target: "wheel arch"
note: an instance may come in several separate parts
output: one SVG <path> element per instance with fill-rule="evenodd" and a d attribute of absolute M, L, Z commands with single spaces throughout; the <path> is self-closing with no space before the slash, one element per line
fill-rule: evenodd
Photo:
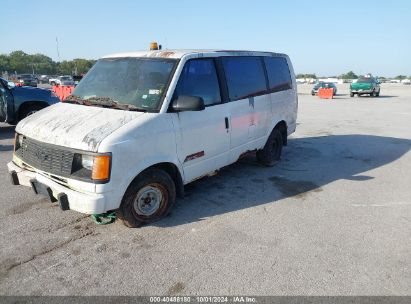
<path fill-rule="evenodd" d="M 288 133 L 287 132 L 288 129 L 287 124 L 285 120 L 282 120 L 278 122 L 277 123 L 272 130 L 277 129 L 281 132 L 282 137 L 283 141 L 283 145 L 286 146 L 288 142 L 287 137 Z"/>
<path fill-rule="evenodd" d="M 155 168 L 162 170 L 169 174 L 170 176 L 173 180 L 175 184 L 176 189 L 176 193 L 178 197 L 183 197 L 184 195 L 184 184 L 182 175 L 178 166 L 171 162 L 158 162 L 160 163 L 155 163 L 145 168 L 135 175 L 128 184 L 123 194 L 123 196 L 132 183 L 144 172 L 150 169 Z"/>
<path fill-rule="evenodd" d="M 32 100 L 30 101 L 26 101 L 20 104 L 18 107 L 17 112 L 16 110 L 17 115 L 17 119 L 20 120 L 21 116 L 25 109 L 26 109 L 31 106 L 36 105 L 40 105 L 44 107 L 46 107 L 50 105 L 46 102 L 44 101 Z"/>
<path fill-rule="evenodd" d="M 173 180 L 175 184 L 176 188 L 176 193 L 178 197 L 183 197 L 184 195 L 184 185 L 182 176 L 179 169 L 174 163 L 168 162 L 163 162 L 151 166 L 145 170 L 152 168 L 157 168 L 163 170 L 169 174 Z"/>

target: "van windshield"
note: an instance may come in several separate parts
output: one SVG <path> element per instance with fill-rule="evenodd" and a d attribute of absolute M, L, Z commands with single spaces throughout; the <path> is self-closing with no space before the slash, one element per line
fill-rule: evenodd
<path fill-rule="evenodd" d="M 72 95 L 84 100 L 100 98 L 105 98 L 110 99 L 119 104 L 131 105 L 144 110 L 151 111 L 159 110 L 162 98 L 165 91 L 175 65 L 177 61 L 170 59 L 157 59 L 135 58 L 126 57 L 128 58 L 116 58 L 100 59 L 85 76 L 80 82 L 74 91 Z"/>

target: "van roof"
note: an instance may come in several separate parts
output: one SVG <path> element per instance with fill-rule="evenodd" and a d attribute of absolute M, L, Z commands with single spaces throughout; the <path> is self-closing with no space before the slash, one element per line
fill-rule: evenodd
<path fill-rule="evenodd" d="M 164 58 L 179 59 L 186 55 L 193 54 L 201 54 L 205 56 L 216 56 L 216 54 L 223 56 L 264 56 L 284 56 L 284 54 L 277 53 L 271 52 L 253 51 L 241 50 L 210 50 L 202 49 L 200 50 L 167 50 L 145 51 L 140 51 L 120 53 L 113 54 L 101 57 L 104 58 L 113 58 L 136 57 Z"/>

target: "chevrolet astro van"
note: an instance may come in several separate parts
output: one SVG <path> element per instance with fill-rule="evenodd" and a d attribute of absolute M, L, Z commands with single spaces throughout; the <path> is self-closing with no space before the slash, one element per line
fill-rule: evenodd
<path fill-rule="evenodd" d="M 80 82 L 72 94 L 61 103 L 55 104 L 24 119 L 17 125 L 13 158 L 8 167 L 13 184 L 32 187 L 35 193 L 45 195 L 53 202 L 58 202 L 62 210 L 73 210 L 88 214 L 99 214 L 114 210 L 127 227 L 136 227 L 154 221 L 167 214 L 178 196 L 184 195 L 184 185 L 204 176 L 211 175 L 219 169 L 237 161 L 240 157 L 250 152 L 256 152 L 257 160 L 263 165 L 272 166 L 279 160 L 288 136 L 295 131 L 298 102 L 295 77 L 288 55 L 268 52 L 213 50 L 177 51 L 165 50 L 124 53 L 101 57 Z"/>

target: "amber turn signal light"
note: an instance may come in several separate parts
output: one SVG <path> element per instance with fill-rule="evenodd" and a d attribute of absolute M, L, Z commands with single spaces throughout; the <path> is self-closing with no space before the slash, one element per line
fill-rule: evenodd
<path fill-rule="evenodd" d="M 94 162 L 92 172 L 92 179 L 97 181 L 99 180 L 101 181 L 110 179 L 111 156 L 111 155 L 98 155 L 94 157 Z"/>

